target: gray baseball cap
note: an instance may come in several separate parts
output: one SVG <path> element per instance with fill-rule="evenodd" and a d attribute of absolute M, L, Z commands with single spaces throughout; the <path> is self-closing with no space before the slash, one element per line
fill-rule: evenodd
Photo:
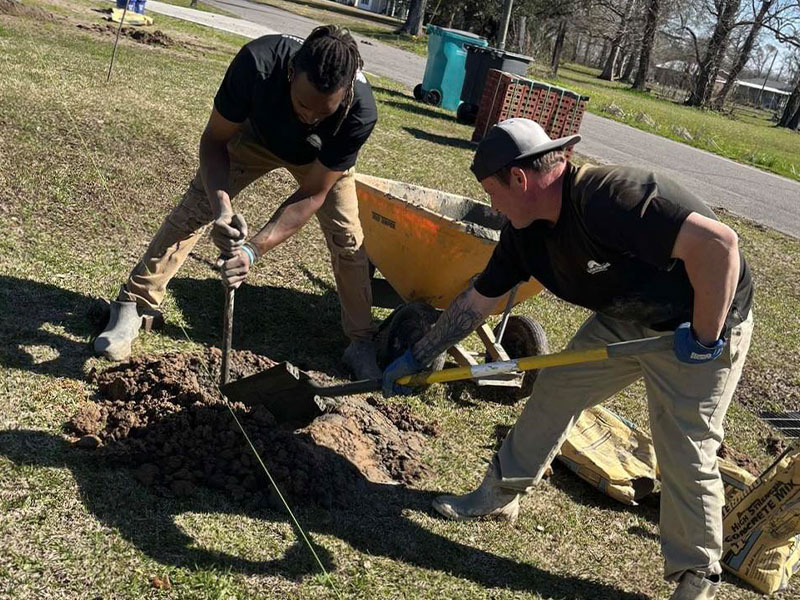
<path fill-rule="evenodd" d="M 479 144 L 475 154 L 471 168 L 476 177 L 480 181 L 496 173 L 504 167 L 519 159 L 542 155 L 548 152 L 562 149 L 575 144 L 581 140 L 581 135 L 573 135 L 552 140 L 540 125 L 534 121 L 522 118 L 512 118 L 501 122 L 492 127 Z"/>

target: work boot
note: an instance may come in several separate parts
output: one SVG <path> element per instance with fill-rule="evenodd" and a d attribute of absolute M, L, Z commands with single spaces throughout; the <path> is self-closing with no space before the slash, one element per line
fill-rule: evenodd
<path fill-rule="evenodd" d="M 518 518 L 520 491 L 503 487 L 503 483 L 499 476 L 499 469 L 493 461 L 490 465 L 482 482 L 478 488 L 472 492 L 461 496 L 440 496 L 434 499 L 433 508 L 442 515 L 451 520 L 464 520 L 486 518 L 513 522 Z"/>
<path fill-rule="evenodd" d="M 122 361 L 130 356 L 132 342 L 137 336 L 142 324 L 142 317 L 135 302 L 115 300 L 111 302 L 109 320 L 104 331 L 97 337 L 94 343 L 94 350 L 96 354 L 113 361 Z"/>
<path fill-rule="evenodd" d="M 721 578 L 719 574 L 710 574 L 704 577 L 693 571 L 686 571 L 682 576 L 678 585 L 671 597 L 671 600 L 709 600 L 714 598 L 720 585 Z"/>
<path fill-rule="evenodd" d="M 378 367 L 376 359 L 376 346 L 374 342 L 370 341 L 352 341 L 343 354 L 343 361 L 351 371 L 355 380 L 368 380 L 380 379 L 382 376 L 382 370 Z"/>

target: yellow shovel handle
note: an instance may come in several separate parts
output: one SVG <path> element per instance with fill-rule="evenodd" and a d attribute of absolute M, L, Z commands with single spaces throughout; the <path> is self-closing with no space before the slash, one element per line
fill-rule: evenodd
<path fill-rule="evenodd" d="M 668 335 L 616 343 L 595 349 L 566 351 L 550 354 L 529 356 L 508 361 L 488 363 L 472 366 L 452 368 L 433 372 L 423 372 L 399 378 L 395 383 L 406 386 L 420 386 L 435 383 L 441 383 L 485 377 L 511 372 L 527 371 L 550 367 L 593 362 L 617 357 L 632 356 L 671 349 L 673 344 L 673 335 Z"/>

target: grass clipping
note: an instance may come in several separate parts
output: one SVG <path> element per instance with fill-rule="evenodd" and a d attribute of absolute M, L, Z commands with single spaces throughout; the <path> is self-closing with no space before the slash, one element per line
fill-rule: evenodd
<path fill-rule="evenodd" d="M 116 463 L 134 468 L 138 481 L 166 495 L 191 496 L 199 486 L 221 490 L 236 501 L 279 508 L 279 500 L 215 386 L 221 362 L 220 350 L 212 349 L 204 355 L 173 353 L 156 356 L 144 356 L 92 376 L 100 393 L 97 401 L 85 404 L 65 427 L 78 448 L 95 450 Z M 429 474 L 420 459 L 426 436 L 436 435 L 437 429 L 413 417 L 407 408 L 370 397 L 338 399 L 328 404 L 326 412 L 309 423 L 278 423 L 264 406 L 249 407 L 239 404 L 230 405 L 284 494 L 297 504 L 312 504 L 324 507 L 347 506 L 370 483 L 412 483 Z M 274 366 L 272 360 L 247 352 L 233 352 L 231 359 L 231 380 Z"/>

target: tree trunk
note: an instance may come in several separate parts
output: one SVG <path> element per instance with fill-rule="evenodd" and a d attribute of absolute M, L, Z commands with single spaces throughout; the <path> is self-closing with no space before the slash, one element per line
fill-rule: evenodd
<path fill-rule="evenodd" d="M 604 39 L 602 48 L 600 53 L 594 66 L 598 68 L 602 68 L 606 62 L 610 49 L 610 43 L 608 39 Z"/>
<path fill-rule="evenodd" d="M 576 39 L 569 60 L 573 63 L 577 62 L 578 55 L 580 46 L 582 40 L 582 36 L 579 34 Z"/>
<path fill-rule="evenodd" d="M 551 76 L 556 76 L 558 71 L 562 51 L 567 31 L 568 19 L 565 17 L 560 20 L 551 58 L 550 71 Z"/>
<path fill-rule="evenodd" d="M 623 71 L 620 77 L 620 80 L 625 82 L 630 83 L 633 73 L 636 61 L 637 55 L 636 48 L 634 47 L 629 54 L 627 62 Z"/>
<path fill-rule="evenodd" d="M 798 122 L 800 122 L 800 76 L 798 76 L 795 86 L 785 107 L 781 117 L 778 123 L 778 127 L 786 127 L 794 130 L 798 130 Z"/>
<path fill-rule="evenodd" d="M 517 43 L 518 51 L 522 54 L 526 54 L 528 50 L 527 45 L 527 17 L 523 15 L 518 18 L 518 39 Z"/>
<path fill-rule="evenodd" d="M 689 106 L 695 106 L 704 108 L 708 106 L 721 62 L 727 48 L 728 41 L 741 0 L 722 0 L 718 20 L 704 56 L 699 63 L 697 72 L 690 95 L 685 104 Z"/>
<path fill-rule="evenodd" d="M 637 71 L 632 88 L 643 91 L 646 89 L 646 83 L 651 55 L 654 44 L 660 9 L 660 4 L 661 0 L 650 0 L 646 14 L 646 20 L 644 28 L 642 43 Z"/>
<path fill-rule="evenodd" d="M 616 70 L 618 61 L 620 57 L 621 46 L 626 34 L 635 0 L 627 0 L 624 11 L 611 44 L 611 50 L 605 62 L 602 73 L 599 77 L 601 79 L 612 81 Z"/>
<path fill-rule="evenodd" d="M 425 11 L 428 0 L 411 0 L 410 3 L 408 16 L 404 24 L 398 29 L 397 33 L 403 33 L 416 36 L 421 35 L 423 26 Z"/>
<path fill-rule="evenodd" d="M 754 19 L 754 23 L 751 28 L 741 48 L 738 53 L 725 84 L 715 98 L 712 105 L 714 109 L 719 110 L 723 108 L 728 96 L 734 87 L 735 81 L 738 76 L 748 61 L 753 47 L 762 27 L 767 12 L 771 7 L 775 0 L 762 0 L 762 4 L 757 14 Z"/>
<path fill-rule="evenodd" d="M 582 61 L 582 65 L 588 65 L 589 61 L 589 53 L 593 45 L 591 38 L 583 43 L 585 43 Z"/>

